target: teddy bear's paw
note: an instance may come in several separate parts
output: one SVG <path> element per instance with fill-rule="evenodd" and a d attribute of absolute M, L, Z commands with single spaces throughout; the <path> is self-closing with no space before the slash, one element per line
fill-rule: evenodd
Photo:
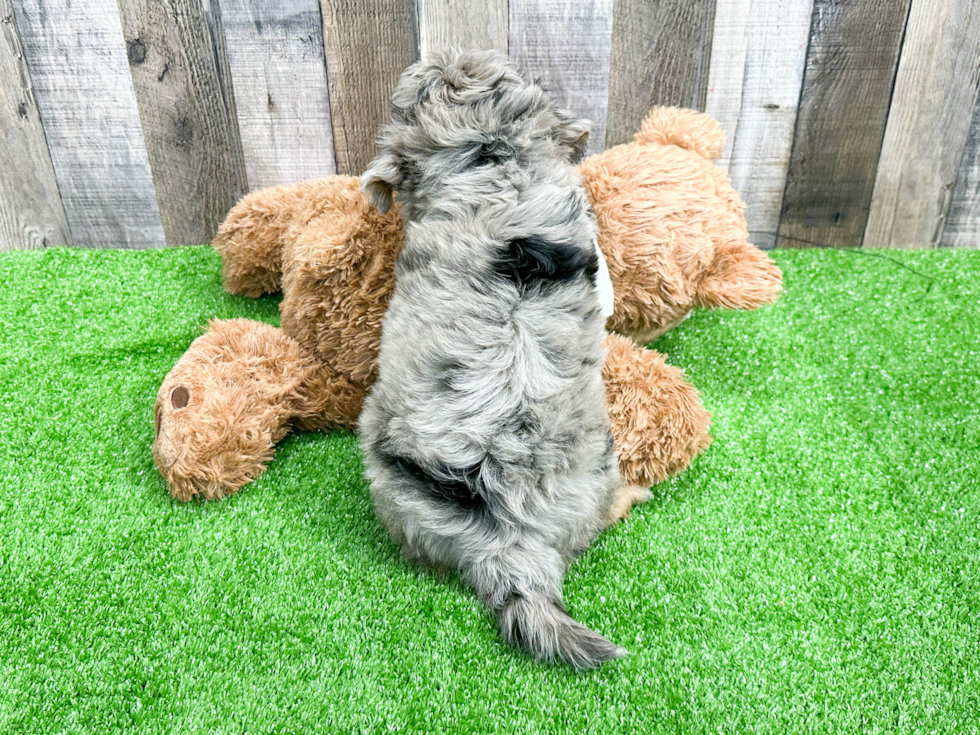
<path fill-rule="evenodd" d="M 272 187 L 253 192 L 242 198 L 230 211 L 220 226 L 212 244 L 223 260 L 223 278 L 225 287 L 228 292 L 255 298 L 263 294 L 278 292 L 281 286 L 282 252 L 289 228 L 307 213 L 307 198 L 319 183 L 314 181 Z"/>
<path fill-rule="evenodd" d="M 650 487 L 683 470 L 710 442 L 709 428 L 711 416 L 702 405 L 698 391 L 689 383 L 681 370 L 666 363 L 664 356 L 654 351 L 637 347 L 626 338 L 618 335 L 609 335 L 605 343 L 608 353 L 603 370 L 611 427 L 615 441 L 620 473 L 626 484 Z"/>
<path fill-rule="evenodd" d="M 624 485 L 618 491 L 614 500 L 607 513 L 606 520 L 606 525 L 612 525 L 618 521 L 627 519 L 630 515 L 633 506 L 649 501 L 652 497 L 652 493 L 648 488 L 637 485 Z"/>
<path fill-rule="evenodd" d="M 721 308 L 751 310 L 776 301 L 782 291 L 782 273 L 776 264 L 762 251 L 747 242 L 731 242 L 717 247 L 713 260 L 703 273 L 697 286 L 695 299 L 698 306 L 709 308 Z"/>

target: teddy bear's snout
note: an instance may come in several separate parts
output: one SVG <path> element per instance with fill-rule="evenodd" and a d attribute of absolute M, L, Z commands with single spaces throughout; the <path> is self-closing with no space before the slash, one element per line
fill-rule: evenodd
<path fill-rule="evenodd" d="M 169 392 L 169 408 L 158 403 L 155 409 L 155 440 L 153 446 L 153 455 L 159 467 L 163 470 L 169 470 L 176 462 L 180 454 L 180 449 L 174 433 L 173 414 L 187 407 L 190 402 L 191 395 L 190 391 L 186 386 L 178 385 Z"/>
<path fill-rule="evenodd" d="M 160 423 L 152 449 L 153 456 L 161 470 L 169 470 L 176 462 L 179 454 L 172 437 L 169 436 L 165 426 Z"/>

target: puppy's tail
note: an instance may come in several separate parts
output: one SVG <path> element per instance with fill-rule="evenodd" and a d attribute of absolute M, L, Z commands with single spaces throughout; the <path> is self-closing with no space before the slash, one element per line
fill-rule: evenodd
<path fill-rule="evenodd" d="M 569 663 L 577 669 L 592 669 L 609 660 L 620 658 L 627 655 L 627 651 L 571 618 L 560 601 L 553 600 L 543 594 L 514 592 L 508 603 L 496 612 L 499 628 L 504 639 L 513 646 L 525 650 L 539 660 L 550 661 L 562 660 Z"/>
<path fill-rule="evenodd" d="M 565 563 L 556 550 L 549 548 L 512 548 L 484 556 L 476 563 L 461 567 L 464 577 L 477 591 L 485 603 L 495 614 L 501 635 L 510 644 L 527 652 L 540 661 L 564 661 L 579 669 L 593 669 L 606 661 L 626 656 L 628 652 L 569 617 L 561 601 L 560 585 Z"/>

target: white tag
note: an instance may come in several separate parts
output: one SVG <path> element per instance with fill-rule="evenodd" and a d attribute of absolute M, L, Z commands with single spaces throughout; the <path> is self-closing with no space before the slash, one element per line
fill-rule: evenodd
<path fill-rule="evenodd" d="M 597 239 L 594 239 L 594 245 L 598 258 L 598 269 L 596 277 L 596 283 L 602 315 L 608 319 L 614 313 L 614 294 L 613 287 L 607 264 L 603 253 L 598 244 Z"/>

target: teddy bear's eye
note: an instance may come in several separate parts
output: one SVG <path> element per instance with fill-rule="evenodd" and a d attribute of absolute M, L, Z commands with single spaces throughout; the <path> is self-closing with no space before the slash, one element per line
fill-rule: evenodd
<path fill-rule="evenodd" d="M 171 392 L 171 400 L 172 406 L 176 409 L 181 409 L 187 406 L 189 401 L 190 395 L 189 390 L 183 386 L 178 386 Z"/>

